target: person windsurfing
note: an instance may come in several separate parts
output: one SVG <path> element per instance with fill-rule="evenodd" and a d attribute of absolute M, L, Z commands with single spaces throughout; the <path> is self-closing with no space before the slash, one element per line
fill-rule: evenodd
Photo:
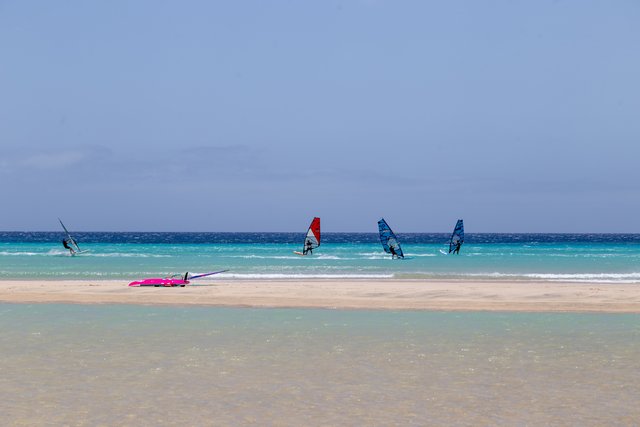
<path fill-rule="evenodd" d="M 305 249 L 303 251 L 303 255 L 312 254 L 313 246 L 311 240 L 307 240 Z"/>
<path fill-rule="evenodd" d="M 389 245 L 389 249 L 391 254 L 392 254 L 392 259 L 397 258 L 397 259 L 404 258 L 404 256 L 403 255 L 399 255 L 396 251 L 393 245 Z"/>
<path fill-rule="evenodd" d="M 393 246 L 391 245 L 389 245 L 389 249 L 391 254 L 392 254 L 392 259 L 397 258 L 398 256 Z"/>
<path fill-rule="evenodd" d="M 390 253 L 392 255 L 392 259 L 403 259 L 404 257 L 403 251 L 398 241 L 396 236 L 383 218 L 378 221 L 379 234 L 380 240 L 384 250 L 386 253 Z"/>
<path fill-rule="evenodd" d="M 304 256 L 305 255 L 312 254 L 314 249 L 320 246 L 321 237 L 320 226 L 320 217 L 314 217 L 307 231 L 303 244 L 302 252 L 294 251 L 295 254 Z"/>
<path fill-rule="evenodd" d="M 464 227 L 463 220 L 459 219 L 456 224 L 450 240 L 449 247 L 449 253 L 459 254 L 462 245 L 464 241 Z"/>
<path fill-rule="evenodd" d="M 69 250 L 71 255 L 75 255 L 75 250 L 70 246 L 69 245 L 69 241 L 68 243 L 67 239 L 63 239 L 62 242 L 64 247 Z"/>

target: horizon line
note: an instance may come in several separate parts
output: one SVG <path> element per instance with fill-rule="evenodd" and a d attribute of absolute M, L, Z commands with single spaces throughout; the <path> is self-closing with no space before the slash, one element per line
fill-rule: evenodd
<path fill-rule="evenodd" d="M 92 230 L 73 230 L 74 233 L 168 233 L 182 233 L 186 234 L 201 233 L 224 233 L 228 234 L 239 233 L 299 233 L 304 234 L 306 231 L 138 231 L 134 230 L 124 231 Z M 465 235 L 472 234 L 545 234 L 568 235 L 582 235 L 597 234 L 604 235 L 608 234 L 613 235 L 640 235 L 640 232 L 536 232 L 532 231 L 526 232 L 488 232 L 484 231 L 472 232 L 465 231 Z M 0 230 L 0 233 L 63 233 L 63 231 L 57 230 Z M 378 235 L 379 233 L 375 231 L 323 231 L 322 234 L 347 234 L 351 233 L 370 234 Z M 402 231 L 395 234 L 451 234 L 451 231 Z"/>

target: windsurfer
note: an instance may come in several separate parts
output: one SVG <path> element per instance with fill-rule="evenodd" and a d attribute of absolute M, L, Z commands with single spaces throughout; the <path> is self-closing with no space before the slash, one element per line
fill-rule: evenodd
<path fill-rule="evenodd" d="M 311 241 L 309 240 L 306 241 L 306 246 L 304 250 L 303 251 L 303 255 L 312 254 L 312 252 L 313 246 Z"/>
<path fill-rule="evenodd" d="M 399 258 L 398 254 L 397 254 L 395 249 L 394 246 L 390 245 L 389 244 L 389 248 L 391 255 L 392 253 L 392 259 L 395 258 Z"/>
<path fill-rule="evenodd" d="M 75 253 L 74 249 L 70 246 L 69 245 L 69 241 L 68 243 L 67 239 L 63 239 L 62 242 L 64 247 L 69 250 L 71 255 L 74 255 Z"/>
<path fill-rule="evenodd" d="M 459 254 L 460 248 L 464 241 L 464 229 L 463 220 L 459 219 L 456 224 L 449 243 L 449 253 Z"/>

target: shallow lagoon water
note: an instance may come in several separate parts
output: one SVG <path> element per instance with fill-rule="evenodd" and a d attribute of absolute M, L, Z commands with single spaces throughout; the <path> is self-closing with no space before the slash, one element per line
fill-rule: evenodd
<path fill-rule="evenodd" d="M 2 304 L 0 308 L 0 401 L 4 402 L 0 420 L 3 425 L 276 425 L 543 425 L 631 425 L 640 419 L 640 314 L 585 314 L 417 312 L 133 306 L 122 305 Z"/>

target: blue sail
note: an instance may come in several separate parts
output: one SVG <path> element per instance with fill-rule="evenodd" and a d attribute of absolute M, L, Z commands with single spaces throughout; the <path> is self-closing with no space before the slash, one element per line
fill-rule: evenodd
<path fill-rule="evenodd" d="M 459 219 L 457 222 L 453 232 L 451 236 L 450 243 L 449 253 L 453 252 L 458 246 L 458 242 L 461 246 L 464 241 L 464 229 L 463 220 Z"/>
<path fill-rule="evenodd" d="M 387 253 L 394 253 L 400 258 L 404 258 L 404 255 L 396 236 L 384 219 L 378 220 L 379 234 L 380 240 L 384 250 Z"/>

